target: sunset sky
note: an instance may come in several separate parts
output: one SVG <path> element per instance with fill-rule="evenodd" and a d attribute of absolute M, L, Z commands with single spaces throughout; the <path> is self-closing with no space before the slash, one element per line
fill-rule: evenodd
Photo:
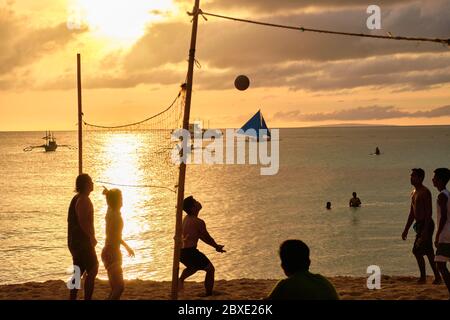
<path fill-rule="evenodd" d="M 450 124 L 450 47 L 433 43 L 421 43 L 336 36 L 270 28 L 208 17 L 208 22 L 200 17 L 196 57 L 201 67 L 195 69 L 191 119 L 210 121 L 210 127 L 239 127 L 260 108 L 270 127 L 295 127 L 347 123 L 414 125 Z M 194 0 L 0 0 L 0 131 L 17 130 L 75 130 L 77 121 L 76 68 L 76 53 L 82 54 L 83 104 L 85 120 L 106 125 L 141 120 L 167 107 L 176 95 L 186 76 L 191 24 L 191 18 L 185 13 L 192 9 Z M 407 0 L 380 0 L 376 1 L 342 0 L 295 1 L 291 0 L 201 0 L 201 10 L 231 16 L 283 24 L 341 31 L 412 36 L 450 38 L 450 0 L 411 1 Z M 381 6 L 381 30 L 368 30 L 366 20 L 370 15 L 365 11 L 371 3 Z M 244 91 L 234 89 L 234 78 L 241 73 L 250 77 L 250 88 Z"/>

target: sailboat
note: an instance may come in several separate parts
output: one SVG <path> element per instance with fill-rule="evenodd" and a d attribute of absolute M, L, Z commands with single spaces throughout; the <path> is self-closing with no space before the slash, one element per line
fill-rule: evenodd
<path fill-rule="evenodd" d="M 260 109 L 258 112 L 249 119 L 238 131 L 239 134 L 243 134 L 250 138 L 256 139 L 258 142 L 262 139 L 271 140 L 271 134 L 268 128 Z"/>
<path fill-rule="evenodd" d="M 53 133 L 49 131 L 46 131 L 46 135 L 41 139 L 45 139 L 46 143 L 42 145 L 36 146 L 30 146 L 23 149 L 23 151 L 28 152 L 34 150 L 32 149 L 40 148 L 44 148 L 45 152 L 54 152 L 59 147 L 66 147 L 70 149 L 75 149 L 75 148 L 69 145 L 58 145 L 55 138 Z"/>

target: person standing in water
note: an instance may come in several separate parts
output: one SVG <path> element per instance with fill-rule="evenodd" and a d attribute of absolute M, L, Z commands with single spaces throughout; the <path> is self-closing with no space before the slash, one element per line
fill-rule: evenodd
<path fill-rule="evenodd" d="M 375 155 L 380 155 L 381 153 L 379 148 L 378 147 L 377 145 L 375 152 Z"/>
<path fill-rule="evenodd" d="M 134 257 L 134 252 L 126 243 L 122 238 L 122 232 L 124 224 L 121 215 L 121 208 L 123 204 L 122 194 L 119 189 L 115 189 L 107 190 L 105 187 L 103 193 L 106 197 L 108 207 L 105 219 L 106 221 L 106 236 L 105 245 L 102 251 L 102 260 L 107 271 L 111 290 L 108 300 L 119 300 L 124 290 L 124 285 L 122 265 L 122 255 L 120 249 L 121 245 L 125 247 L 130 257 Z"/>
<path fill-rule="evenodd" d="M 82 277 L 85 272 L 87 275 L 84 282 L 84 300 L 91 300 L 93 295 L 95 280 L 98 270 L 98 261 L 95 249 L 97 242 L 95 235 L 94 222 L 94 208 L 89 196 L 93 189 L 93 183 L 91 177 L 86 174 L 80 174 L 76 179 L 76 190 L 77 194 L 71 200 L 68 212 L 68 247 L 72 256 L 74 268 L 78 267 L 80 272 L 78 276 Z M 70 290 L 70 300 L 77 300 L 78 289 L 74 288 Z"/>
<path fill-rule="evenodd" d="M 437 249 L 435 260 L 439 271 L 443 278 L 450 296 L 450 273 L 445 264 L 450 261 L 450 192 L 445 188 L 450 178 L 450 170 L 447 168 L 439 168 L 434 171 L 433 184 L 437 189 L 440 192 L 437 198 L 437 216 L 438 228 L 435 240 L 435 244 Z"/>
<path fill-rule="evenodd" d="M 349 201 L 349 206 L 352 207 L 360 207 L 361 205 L 361 200 L 357 197 L 357 193 L 355 192 L 353 192 L 352 195 L 353 196 Z"/>
<path fill-rule="evenodd" d="M 434 284 L 440 284 L 442 280 L 436 266 L 432 239 L 434 230 L 434 222 L 432 218 L 432 199 L 431 192 L 423 184 L 425 173 L 423 169 L 419 168 L 416 168 L 412 170 L 410 178 L 411 183 L 414 187 L 411 197 L 411 203 L 409 216 L 402 235 L 402 239 L 406 240 L 410 228 L 414 221 L 416 221 L 413 228 L 416 232 L 416 239 L 415 239 L 412 251 L 418 263 L 420 273 L 419 284 L 426 284 L 426 272 L 424 256 L 426 255 L 435 276 Z"/>
<path fill-rule="evenodd" d="M 326 208 L 327 210 L 331 210 L 331 202 L 327 202 L 326 204 Z"/>
<path fill-rule="evenodd" d="M 200 270 L 206 270 L 205 283 L 206 296 L 211 296 L 213 293 L 215 268 L 208 258 L 201 252 L 197 248 L 197 244 L 199 239 L 216 249 L 216 251 L 221 253 L 226 252 L 223 248 L 225 246 L 217 244 L 207 231 L 205 222 L 197 216 L 202 208 L 201 203 L 196 200 L 191 196 L 190 196 L 183 200 L 183 209 L 187 214 L 183 220 L 182 229 L 182 246 L 180 254 L 180 260 L 186 267 L 180 276 L 178 285 L 179 290 L 183 290 L 185 279 L 191 276 Z"/>

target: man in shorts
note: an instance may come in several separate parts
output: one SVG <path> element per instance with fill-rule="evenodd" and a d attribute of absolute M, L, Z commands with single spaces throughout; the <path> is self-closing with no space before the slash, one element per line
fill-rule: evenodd
<path fill-rule="evenodd" d="M 432 239 L 434 230 L 434 223 L 432 217 L 432 199 L 431 192 L 423 184 L 425 174 L 424 170 L 420 168 L 412 169 L 412 172 L 410 178 L 411 183 L 414 187 L 411 198 L 411 202 L 410 213 L 401 238 L 406 241 L 408 232 L 414 221 L 416 221 L 413 228 L 416 232 L 416 237 L 412 251 L 417 261 L 420 272 L 420 277 L 417 284 L 426 284 L 426 272 L 424 256 L 426 255 L 435 276 L 434 284 L 440 284 L 442 280 L 435 263 L 435 258 Z"/>
<path fill-rule="evenodd" d="M 201 252 L 197 248 L 198 239 L 215 248 L 218 253 L 227 252 L 222 248 L 225 246 L 217 244 L 207 231 L 205 222 L 197 216 L 202 208 L 201 204 L 191 196 L 188 196 L 183 203 L 183 209 L 187 214 L 183 221 L 182 230 L 182 248 L 180 254 L 180 261 L 187 267 L 183 271 L 179 279 L 179 289 L 182 290 L 184 286 L 184 280 L 195 273 L 200 270 L 206 271 L 205 283 L 206 296 L 211 296 L 213 293 L 215 268 L 208 258 Z"/>
<path fill-rule="evenodd" d="M 87 275 L 84 284 L 84 300 L 91 300 L 94 289 L 95 278 L 98 272 L 98 262 L 95 249 L 97 242 L 95 237 L 94 220 L 94 208 L 89 196 L 93 189 L 93 183 L 91 177 L 86 174 L 80 174 L 76 180 L 76 194 L 71 201 L 68 212 L 68 246 L 72 256 L 74 268 L 78 266 L 81 278 L 85 272 Z M 70 300 L 77 300 L 78 289 L 75 288 L 70 290 Z"/>

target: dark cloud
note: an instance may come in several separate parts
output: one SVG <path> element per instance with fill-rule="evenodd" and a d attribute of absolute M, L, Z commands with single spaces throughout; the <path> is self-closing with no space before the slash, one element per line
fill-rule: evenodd
<path fill-rule="evenodd" d="M 401 53 L 409 53 L 448 52 L 448 48 L 437 44 L 370 39 L 327 35 L 288 30 L 283 30 L 225 21 L 210 18 L 208 22 L 200 21 L 196 55 L 198 60 L 210 70 L 219 69 L 226 71 L 232 69 L 255 69 L 287 62 L 318 61 L 322 62 L 384 56 Z M 128 55 L 124 57 L 124 66 L 127 71 L 158 68 L 166 64 L 173 64 L 186 61 L 188 57 L 190 30 L 190 23 L 167 23 L 153 24 L 146 34 L 132 49 Z M 395 35 L 442 37 L 449 37 L 450 21 L 447 16 L 450 9 L 450 0 L 432 7 L 422 6 L 420 2 L 414 2 L 410 5 L 388 10 L 384 13 L 383 24 L 386 28 L 376 33 L 384 34 L 388 30 Z M 360 32 L 368 32 L 365 24 L 367 16 L 365 11 L 346 8 L 338 11 L 322 11 L 289 15 L 272 15 L 264 19 L 272 22 L 299 26 L 299 25 L 336 30 Z"/>
<path fill-rule="evenodd" d="M 398 109 L 392 106 L 376 106 L 361 107 L 336 111 L 327 113 L 318 113 L 304 114 L 298 110 L 286 112 L 278 112 L 273 117 L 274 120 L 289 121 L 295 122 L 296 121 L 324 121 L 328 120 L 349 121 L 372 120 L 381 120 L 403 118 L 435 118 L 439 117 L 450 116 L 450 105 L 440 107 L 426 111 L 422 111 L 410 112 Z"/>
<path fill-rule="evenodd" d="M 152 25 L 148 30 L 146 34 L 134 45 L 129 54 L 124 57 L 124 66 L 127 71 L 131 71 L 138 70 L 155 68 L 168 63 L 178 63 L 187 59 L 189 44 L 190 33 L 189 25 L 185 23 L 160 23 Z"/>
<path fill-rule="evenodd" d="M 203 68 L 195 70 L 195 87 L 210 90 L 230 89 L 237 74 L 246 74 L 250 77 L 252 88 L 265 87 L 286 87 L 296 90 L 321 91 L 336 91 L 361 87 L 390 88 L 394 90 L 419 90 L 450 83 L 450 57 L 448 48 L 435 44 L 341 37 L 268 28 L 219 20 L 210 17 L 209 22 L 200 21 L 196 55 Z M 144 36 L 127 52 L 116 52 L 105 57 L 101 62 L 102 74 L 86 80 L 86 86 L 93 88 L 126 88 L 144 84 L 178 84 L 184 80 L 186 74 L 191 24 L 179 22 L 163 22 L 151 25 Z M 388 30 L 397 35 L 437 36 L 448 37 L 450 30 L 448 15 L 450 11 L 450 1 L 396 1 L 399 5 L 384 10 L 382 24 L 384 29 L 376 33 L 384 34 Z M 345 1 L 335 10 L 325 10 L 288 14 L 280 13 L 267 16 L 264 20 L 280 23 L 368 33 L 365 23 L 367 16 L 365 10 L 355 9 L 353 5 L 358 1 Z M 74 88 L 73 76 L 69 74 L 56 81 L 43 86 L 47 88 Z M 288 6 L 302 1 L 243 1 L 248 4 L 267 6 L 273 5 Z M 316 1 L 321 5 L 325 5 L 331 1 Z M 178 71 L 184 62 L 186 69 Z"/>
<path fill-rule="evenodd" d="M 400 53 L 445 52 L 449 49 L 437 44 L 385 40 L 381 40 L 320 34 L 264 27 L 210 18 L 208 22 L 200 21 L 196 57 L 210 67 L 226 69 L 241 67 L 257 67 L 289 61 L 303 61 L 307 60 L 322 61 L 354 59 Z M 166 63 L 176 63 L 187 59 L 190 33 L 190 25 L 185 23 L 163 23 L 153 25 L 146 34 L 134 47 L 125 59 L 127 69 L 154 68 Z M 388 10 L 383 15 L 382 24 L 384 29 L 375 33 L 384 34 L 389 31 L 395 35 L 441 37 L 449 37 L 450 23 L 448 16 L 450 9 L 450 0 L 440 6 L 428 8 L 417 3 Z M 366 26 L 367 14 L 363 11 L 349 8 L 337 11 L 324 10 L 316 12 L 267 16 L 264 20 L 276 23 L 298 26 L 357 32 L 369 32 Z"/>
<path fill-rule="evenodd" d="M 197 70 L 196 84 L 204 89 L 230 89 L 237 74 L 246 74 L 251 79 L 251 88 L 266 87 L 287 87 L 295 90 L 318 91 L 336 91 L 364 87 L 388 87 L 394 90 L 406 89 L 411 90 L 421 90 L 450 83 L 450 53 L 440 55 L 428 54 L 413 56 L 406 55 L 386 56 L 355 60 L 319 62 L 308 61 L 273 65 L 265 65 L 258 68 L 249 68 L 231 69 L 226 72 L 215 73 L 202 70 Z"/>
<path fill-rule="evenodd" d="M 246 74 L 250 79 L 252 88 L 288 87 L 293 90 L 300 90 L 320 92 L 331 91 L 337 92 L 343 90 L 366 87 L 379 88 L 388 88 L 392 91 L 412 90 L 423 90 L 450 83 L 450 52 L 445 54 L 430 54 L 385 56 L 354 60 L 330 61 L 324 62 L 308 61 L 262 65 L 258 68 L 235 68 L 214 70 L 204 67 L 195 70 L 195 88 L 206 90 L 226 90 L 233 89 L 234 78 L 239 74 Z M 187 67 L 186 62 L 186 69 L 177 69 L 164 65 L 160 68 L 146 69 L 109 71 L 93 76 L 86 75 L 85 87 L 90 88 L 127 88 L 143 84 L 178 84 L 184 81 Z M 46 85 L 46 89 L 66 89 L 73 88 L 75 84 L 72 73 L 68 73 L 67 77 Z M 104 70 L 110 70 L 109 66 L 115 66 L 115 60 L 113 54 L 102 62 Z"/>
<path fill-rule="evenodd" d="M 226 11 L 240 9 L 245 9 L 257 12 L 271 13 L 290 10 L 303 9 L 309 7 L 343 8 L 344 7 L 366 7 L 372 3 L 364 0 L 311 0 L 307 1 L 303 0 L 211 0 L 209 1 L 205 1 L 201 4 L 201 8 L 205 11 L 210 10 L 222 10 Z M 411 0 L 378 0 L 373 3 L 382 6 L 390 6 L 401 3 L 411 3 Z M 189 5 L 189 4 L 193 5 L 193 1 L 189 0 L 177 0 L 177 2 Z"/>
<path fill-rule="evenodd" d="M 199 45 L 198 54 L 200 58 L 205 59 L 213 66 L 221 68 L 227 68 L 231 66 L 259 66 L 270 63 L 307 60 L 323 61 L 361 58 L 399 53 L 446 52 L 448 48 L 435 44 L 387 40 L 381 40 L 353 37 L 338 36 L 279 29 L 257 26 L 235 22 L 223 22 L 211 17 L 210 22 L 202 23 L 199 34 Z M 388 30 L 395 35 L 434 37 L 449 38 L 450 22 L 448 18 L 450 2 L 428 12 L 418 4 L 386 11 L 381 22 L 384 29 L 373 33 L 385 35 Z M 350 9 L 336 11 L 323 11 L 290 15 L 272 15 L 263 20 L 272 22 L 296 26 L 304 26 L 331 30 L 350 31 L 358 33 L 368 33 L 366 22 L 367 16 L 365 11 Z"/>

